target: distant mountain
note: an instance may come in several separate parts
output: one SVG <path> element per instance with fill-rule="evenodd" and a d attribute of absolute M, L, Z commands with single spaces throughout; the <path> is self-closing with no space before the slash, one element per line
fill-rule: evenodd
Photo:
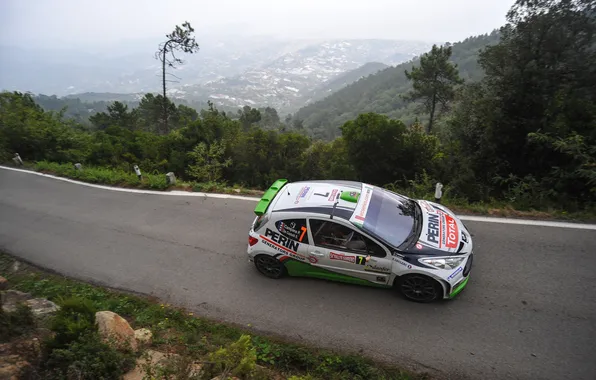
<path fill-rule="evenodd" d="M 217 104 L 243 106 L 271 106 L 282 112 L 294 111 L 307 102 L 315 89 L 345 73 L 372 61 L 390 64 L 396 64 L 413 58 L 420 53 L 429 49 L 431 45 L 427 43 L 389 40 L 335 40 L 314 44 L 302 49 L 285 54 L 269 63 L 246 71 L 240 75 L 229 77 L 199 85 L 184 86 L 173 92 L 172 96 L 190 99 L 209 97 Z"/>
<path fill-rule="evenodd" d="M 350 82 L 350 78 L 356 79 L 374 69 L 375 65 L 363 67 L 361 75 L 357 72 L 325 89 L 325 84 L 337 79 L 341 75 L 371 62 L 379 62 L 383 64 L 397 64 L 408 60 L 429 49 L 431 44 L 425 42 L 386 40 L 340 40 L 324 41 L 302 40 L 281 40 L 251 37 L 247 38 L 228 38 L 224 40 L 201 43 L 198 54 L 180 56 L 186 62 L 175 70 L 169 70 L 169 80 L 180 81 L 168 83 L 168 96 L 180 100 L 205 102 L 209 99 L 219 106 L 271 106 L 282 112 L 295 111 L 308 102 L 328 93 Z M 91 93 L 110 94 L 110 100 L 137 99 L 147 92 L 159 92 L 161 88 L 160 77 L 160 62 L 153 57 L 159 41 L 152 47 L 147 43 L 134 49 L 114 47 L 113 51 L 96 47 L 94 51 L 82 51 L 70 49 L 40 49 L 32 50 L 21 47 L 0 46 L 1 61 L 0 80 L 0 90 L 17 90 L 62 96 L 91 97 L 90 101 L 106 100 L 106 98 L 92 98 Z"/>
<path fill-rule="evenodd" d="M 330 139 L 340 134 L 339 126 L 365 112 L 375 112 L 402 119 L 406 123 L 413 121 L 416 116 L 415 105 L 405 101 L 400 97 L 411 89 L 411 84 L 405 76 L 404 70 L 411 70 L 412 66 L 420 64 L 418 58 L 408 62 L 384 69 L 374 74 L 361 79 L 345 87 L 325 98 L 303 107 L 294 114 L 294 118 L 302 120 L 304 126 L 316 137 Z M 460 76 L 467 81 L 478 80 L 483 76 L 483 72 L 477 61 L 480 49 L 498 42 L 499 36 L 498 31 L 492 33 L 468 38 L 452 45 L 453 49 L 451 61 L 458 65 Z"/>

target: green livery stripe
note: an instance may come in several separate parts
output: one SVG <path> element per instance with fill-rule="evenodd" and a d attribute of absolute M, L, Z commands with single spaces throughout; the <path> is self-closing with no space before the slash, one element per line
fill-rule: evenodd
<path fill-rule="evenodd" d="M 375 283 L 355 277 L 333 272 L 323 268 L 318 267 L 292 259 L 288 259 L 284 263 L 289 275 L 299 277 L 310 277 L 353 284 L 377 287 L 391 287 L 388 285 Z"/>
<path fill-rule="evenodd" d="M 455 296 L 461 292 L 466 285 L 469 279 L 469 277 L 468 277 L 454 289 L 449 296 L 451 298 L 455 297 Z"/>
<path fill-rule="evenodd" d="M 264 194 L 254 209 L 254 213 L 258 216 L 263 215 L 269 206 L 271 201 L 276 195 L 280 190 L 288 181 L 287 179 L 279 179 L 273 183 L 270 187 Z"/>

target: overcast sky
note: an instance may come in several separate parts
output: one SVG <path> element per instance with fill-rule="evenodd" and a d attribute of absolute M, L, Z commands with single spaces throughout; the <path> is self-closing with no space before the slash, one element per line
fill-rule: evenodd
<path fill-rule="evenodd" d="M 505 23 L 505 15 L 515 0 L 193 0 L 0 0 L 0 38 L 2 43 L 21 44 L 50 47 L 77 44 L 110 44 L 127 38 L 134 39 L 161 38 L 171 31 L 175 25 L 187 20 L 195 27 L 197 42 L 220 33 L 247 35 L 261 34 L 300 38 L 377 38 L 418 40 L 434 42 L 455 42 L 472 35 L 487 33 Z"/>

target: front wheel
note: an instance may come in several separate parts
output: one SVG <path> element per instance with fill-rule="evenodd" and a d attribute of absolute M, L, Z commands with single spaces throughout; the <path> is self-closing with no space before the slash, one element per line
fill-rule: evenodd
<path fill-rule="evenodd" d="M 286 269 L 284 265 L 277 259 L 271 256 L 265 255 L 259 255 L 254 258 L 255 265 L 258 271 L 269 278 L 278 279 L 282 277 L 286 274 Z"/>
<path fill-rule="evenodd" d="M 399 280 L 398 287 L 401 294 L 411 301 L 423 303 L 428 303 L 436 301 L 443 298 L 442 296 L 443 291 L 441 285 L 433 279 L 427 276 L 416 274 L 403 276 Z"/>

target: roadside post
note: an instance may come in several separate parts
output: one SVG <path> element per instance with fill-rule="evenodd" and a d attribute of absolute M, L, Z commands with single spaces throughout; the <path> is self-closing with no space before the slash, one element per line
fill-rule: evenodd
<path fill-rule="evenodd" d="M 14 158 L 13 156 L 13 160 L 17 166 L 23 166 L 24 165 L 22 160 L 19 154 L 17 153 L 16 152 Z"/>
<path fill-rule="evenodd" d="M 75 170 L 80 171 L 82 170 L 82 164 L 80 163 L 75 163 L 74 166 Z"/>
<path fill-rule="evenodd" d="M 175 185 L 176 183 L 176 178 L 174 173 L 172 172 L 168 172 L 166 175 L 166 183 L 169 185 Z"/>
<path fill-rule="evenodd" d="M 442 184 L 439 182 L 437 182 L 435 188 L 435 202 L 440 204 L 440 200 L 442 196 L 442 192 L 443 184 Z"/>
<path fill-rule="evenodd" d="M 142 180 L 142 175 L 140 170 L 138 166 L 138 165 L 135 164 L 133 167 L 135 172 L 139 179 L 140 180 Z"/>

